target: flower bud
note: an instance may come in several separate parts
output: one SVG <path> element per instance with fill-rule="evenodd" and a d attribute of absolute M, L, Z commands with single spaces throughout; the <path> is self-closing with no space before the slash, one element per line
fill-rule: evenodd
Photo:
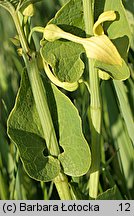
<path fill-rule="evenodd" d="M 28 17 L 32 17 L 34 14 L 34 8 L 33 4 L 29 4 L 23 11 L 23 15 Z"/>
<path fill-rule="evenodd" d="M 52 42 L 61 38 L 64 38 L 64 31 L 57 26 L 53 24 L 50 24 L 48 25 L 44 28 L 43 37 L 47 40 L 51 42 Z"/>

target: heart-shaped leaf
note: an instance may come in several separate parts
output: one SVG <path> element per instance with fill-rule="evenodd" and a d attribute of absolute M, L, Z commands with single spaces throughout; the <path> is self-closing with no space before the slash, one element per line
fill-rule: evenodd
<path fill-rule="evenodd" d="M 58 158 L 60 161 L 62 165 L 65 174 L 73 176 L 79 176 L 83 175 L 87 172 L 90 167 L 91 163 L 91 157 L 90 150 L 88 144 L 83 135 L 82 130 L 82 123 L 79 115 L 77 110 L 70 100 L 69 99 L 69 98 L 59 91 L 56 86 L 52 85 L 53 91 L 57 106 L 58 119 L 59 127 L 59 138 L 60 136 L 59 143 L 62 148 L 63 148 L 64 152 L 59 155 Z"/>
<path fill-rule="evenodd" d="M 31 89 L 28 77 L 26 72 L 24 72 L 19 92 L 16 101 L 15 106 L 9 117 L 8 122 L 8 133 L 10 137 L 15 143 L 19 150 L 22 161 L 27 172 L 32 178 L 43 181 L 49 181 L 55 178 L 59 174 L 60 170 L 60 161 L 64 171 L 66 174 L 74 176 L 80 176 L 86 173 L 90 167 L 91 161 L 90 149 L 82 133 L 82 126 L 80 118 L 77 110 L 70 100 L 60 91 L 53 85 L 48 84 L 44 82 L 48 103 L 53 121 L 55 127 L 56 133 L 59 138 L 59 143 L 63 149 L 63 153 L 59 154 L 58 159 L 55 158 L 49 155 L 49 149 L 46 148 L 46 146 L 38 114 L 36 108 Z"/>
<path fill-rule="evenodd" d="M 28 77 L 26 72 L 24 72 L 22 78 L 21 85 L 17 96 L 16 101 L 14 108 L 11 113 L 8 120 L 8 134 L 13 141 L 17 146 L 19 150 L 21 159 L 28 174 L 33 178 L 37 180 L 44 181 L 49 181 L 53 179 L 59 174 L 60 170 L 60 165 L 59 161 L 55 158 L 51 156 L 48 155 L 48 153 L 42 131 L 41 125 L 38 114 L 36 108 L 32 93 Z"/>

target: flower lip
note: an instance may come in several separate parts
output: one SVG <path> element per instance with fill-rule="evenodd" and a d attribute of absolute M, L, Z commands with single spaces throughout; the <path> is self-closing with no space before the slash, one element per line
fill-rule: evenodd
<path fill-rule="evenodd" d="M 93 34 L 96 36 L 104 34 L 104 32 L 103 28 L 101 24 L 106 21 L 114 21 L 116 19 L 116 15 L 115 11 L 111 11 L 113 10 L 109 11 L 106 11 L 101 14 L 98 19 L 95 23 L 93 27 Z"/>

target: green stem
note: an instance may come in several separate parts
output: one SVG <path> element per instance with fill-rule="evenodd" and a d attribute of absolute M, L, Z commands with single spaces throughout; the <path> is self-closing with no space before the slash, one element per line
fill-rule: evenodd
<path fill-rule="evenodd" d="M 44 86 L 41 78 L 39 72 L 37 65 L 37 61 L 35 55 L 36 54 L 32 54 L 30 61 L 27 57 L 23 57 L 25 58 L 25 62 L 28 72 L 30 82 L 36 105 L 37 110 L 39 115 L 43 131 L 46 142 L 47 147 L 51 155 L 58 156 L 59 152 L 60 153 L 58 144 L 55 132 L 53 125 L 51 116 L 47 102 L 46 94 Z"/>
<path fill-rule="evenodd" d="M 58 155 L 60 152 L 56 136 L 52 121 L 50 112 L 48 107 L 45 89 L 41 78 L 39 72 L 37 64 L 37 61 L 35 53 L 30 53 L 30 48 L 29 50 L 28 44 L 21 26 L 17 12 L 15 11 L 12 15 L 19 37 L 22 47 L 23 51 L 23 55 L 24 59 L 28 72 L 28 74 L 32 90 L 36 105 L 37 109 L 40 119 L 43 131 L 47 146 L 51 155 L 53 155 L 58 156 Z M 30 56 L 27 55 L 29 54 Z M 47 124 L 47 129 L 46 127 Z"/>
<path fill-rule="evenodd" d="M 34 53 L 31 60 L 29 60 L 26 58 L 25 57 L 25 62 L 27 67 L 30 81 L 37 109 L 40 119 L 44 135 L 46 141 L 47 147 L 51 155 L 57 156 L 61 153 L 60 152 L 56 136 L 52 120 L 50 112 L 48 107 L 46 95 L 44 86 L 38 70 L 35 54 L 34 56 Z M 55 184 L 60 197 L 63 200 L 70 200 L 71 198 L 71 196 L 67 178 L 64 174 L 61 173 L 53 180 Z"/>
<path fill-rule="evenodd" d="M 38 112 L 42 127 L 47 147 L 51 155 L 58 156 L 59 153 L 60 155 L 60 152 L 55 132 L 51 116 L 47 102 L 46 94 L 44 86 L 38 69 L 36 56 L 34 52 L 32 54 L 30 50 L 22 28 L 20 22 L 17 12 L 14 9 L 11 14 L 13 18 L 19 37 L 20 41 L 23 51 L 23 56 L 26 66 L 28 73 L 29 78 L 33 94 L 36 106 Z M 70 200 L 71 198 L 70 188 L 69 187 L 67 177 L 63 174 L 61 173 L 53 180 L 59 193 L 60 199 L 65 200 Z"/>
<path fill-rule="evenodd" d="M 101 122 L 101 100 L 99 86 L 98 70 L 94 67 L 94 60 L 88 59 L 89 71 L 89 80 L 91 97 L 90 108 L 91 128 L 92 141 L 91 142 L 92 162 L 90 173 L 89 188 L 89 196 L 93 198 L 96 198 L 98 193 L 99 177 L 100 161 L 100 142 Z M 88 35 L 92 35 L 94 20 L 94 15 L 93 17 L 94 11 L 94 0 L 83 0 L 84 17 L 85 23 L 86 34 Z"/>
<path fill-rule="evenodd" d="M 90 108 L 91 122 L 91 128 L 92 140 L 91 144 L 92 158 L 92 164 L 90 172 L 91 172 L 90 176 L 89 187 L 89 193 L 90 197 L 96 198 L 98 193 L 99 176 L 100 162 L 100 141 L 101 123 L 101 103 L 100 98 L 99 85 L 98 72 L 96 68 L 94 66 L 94 62 L 92 61 L 90 61 L 90 82 L 91 100 Z"/>
<path fill-rule="evenodd" d="M 12 13 L 12 16 L 14 23 L 16 27 L 17 32 L 20 39 L 21 45 L 24 53 L 29 53 L 30 49 L 29 49 L 27 41 L 22 28 L 20 24 L 19 18 L 17 13 L 15 10 L 13 15 Z"/>
<path fill-rule="evenodd" d="M 62 200 L 72 200 L 72 198 L 71 193 L 69 189 L 67 176 L 62 173 L 60 173 L 54 180 L 54 182 L 60 197 L 61 197 Z"/>
<path fill-rule="evenodd" d="M 85 30 L 87 35 L 92 35 L 93 33 L 93 27 L 94 21 L 93 10 L 94 0 L 83 0 L 83 6 L 84 14 Z"/>

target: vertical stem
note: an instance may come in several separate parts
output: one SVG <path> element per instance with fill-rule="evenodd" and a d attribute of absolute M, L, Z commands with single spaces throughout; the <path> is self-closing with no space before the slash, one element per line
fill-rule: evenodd
<path fill-rule="evenodd" d="M 46 142 L 47 147 L 51 155 L 58 156 L 59 152 L 60 153 L 55 132 L 53 125 L 51 116 L 47 102 L 46 94 L 44 86 L 41 78 L 39 72 L 37 65 L 35 54 L 34 53 L 31 60 L 26 59 L 28 58 L 26 56 L 25 59 L 26 66 L 28 70 L 29 79 L 31 84 L 32 90 L 34 97 L 36 105 L 40 119 L 44 135 Z"/>
<path fill-rule="evenodd" d="M 13 14 L 11 14 L 16 28 L 18 35 L 20 39 L 21 45 L 24 53 L 28 53 L 29 51 L 29 49 L 27 41 L 22 28 L 20 24 L 20 21 L 18 15 L 16 11 L 15 10 Z"/>
<path fill-rule="evenodd" d="M 57 156 L 60 152 L 53 124 L 47 101 L 45 89 L 38 69 L 36 56 L 35 53 L 31 53 L 26 39 L 22 28 L 20 23 L 18 15 L 16 11 L 12 14 L 12 16 L 18 33 L 23 52 L 23 56 L 26 66 L 28 73 L 29 78 L 33 94 L 36 106 L 38 112 L 42 127 L 47 147 L 51 155 Z M 71 197 L 71 193 L 69 187 L 67 178 L 63 173 L 59 173 L 59 175 L 53 180 L 55 184 L 60 197 L 63 200 L 68 200 L 72 199 Z M 30 55 L 30 59 L 29 57 L 28 55 Z"/>
<path fill-rule="evenodd" d="M 72 198 L 71 193 L 69 188 L 67 176 L 62 173 L 60 173 L 54 180 L 55 185 L 57 189 L 59 195 L 62 201 L 63 200 L 72 200 Z"/>
<path fill-rule="evenodd" d="M 30 61 L 25 58 L 26 65 L 28 70 L 28 73 L 35 101 L 37 109 L 40 119 L 44 135 L 46 141 L 47 147 L 51 155 L 57 156 L 61 153 L 60 152 L 56 136 L 52 120 L 50 112 L 48 107 L 46 95 L 44 86 L 38 70 L 35 54 L 33 54 L 32 58 Z M 62 173 L 61 173 L 53 180 L 55 184 L 60 197 L 63 200 L 69 200 L 71 199 L 71 195 L 68 183 L 67 177 Z"/>
<path fill-rule="evenodd" d="M 92 164 L 90 172 L 91 172 L 90 176 L 89 187 L 89 195 L 94 198 L 96 198 L 98 193 L 99 176 L 100 162 L 100 141 L 101 123 L 101 102 L 100 98 L 99 85 L 98 72 L 96 68 L 94 67 L 94 63 L 92 60 L 90 63 L 90 82 L 91 100 L 90 108 L 91 122 L 91 128 L 92 140 L 91 144 L 92 158 Z"/>
<path fill-rule="evenodd" d="M 94 66 L 94 60 L 88 59 L 89 71 L 89 80 L 91 96 L 90 108 L 91 128 L 92 141 L 91 142 L 92 162 L 90 173 L 89 188 L 89 193 L 90 197 L 95 198 L 97 197 L 98 192 L 99 178 L 100 158 L 100 141 L 101 121 L 101 100 L 99 86 L 99 81 L 97 69 Z M 88 35 L 92 35 L 92 31 L 94 22 L 94 0 L 83 0 L 84 17 L 85 23 L 86 34 Z"/>
<path fill-rule="evenodd" d="M 93 31 L 94 18 L 93 14 L 93 10 L 94 0 L 83 0 L 83 5 L 84 15 L 85 29 L 87 35 L 92 35 Z"/>

